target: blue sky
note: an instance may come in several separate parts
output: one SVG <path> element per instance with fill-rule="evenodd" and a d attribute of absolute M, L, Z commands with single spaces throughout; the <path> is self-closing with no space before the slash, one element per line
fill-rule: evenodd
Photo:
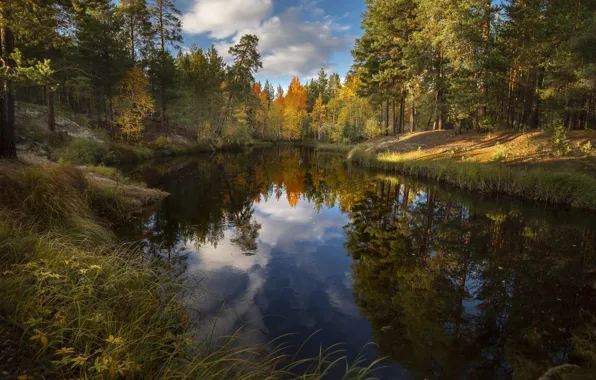
<path fill-rule="evenodd" d="M 238 41 L 242 35 L 249 33 L 258 35 L 260 42 L 260 50 L 263 60 L 263 69 L 257 74 L 257 79 L 263 81 L 267 78 L 275 84 L 279 83 L 287 87 L 293 75 L 298 75 L 302 81 L 308 80 L 318 72 L 322 66 L 328 72 L 335 71 L 344 76 L 353 61 L 350 52 L 356 38 L 362 34 L 360 27 L 361 15 L 365 8 L 364 0 L 176 0 L 176 6 L 183 12 L 183 48 L 188 48 L 194 44 L 205 49 L 214 44 L 225 58 L 229 46 Z"/>

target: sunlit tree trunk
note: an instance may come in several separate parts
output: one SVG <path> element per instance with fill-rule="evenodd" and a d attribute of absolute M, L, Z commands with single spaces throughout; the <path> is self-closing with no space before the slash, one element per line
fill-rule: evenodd
<path fill-rule="evenodd" d="M 443 128 L 444 117 L 443 112 L 443 95 L 444 91 L 443 86 L 443 55 L 442 48 L 439 48 L 438 52 L 437 61 L 437 88 L 435 106 L 435 120 L 433 126 L 433 130 L 442 130 Z"/>
<path fill-rule="evenodd" d="M 393 134 L 395 135 L 399 133 L 399 127 L 396 114 L 396 108 L 395 99 L 392 99 L 392 124 Z"/>
<path fill-rule="evenodd" d="M 484 66 L 481 73 L 480 99 L 482 103 L 478 108 L 478 130 L 486 117 L 488 98 L 488 70 Z M 483 27 L 483 32 L 482 36 L 483 40 L 483 46 L 484 58 L 488 54 L 490 34 L 491 8 L 491 1 L 485 1 L 483 5 L 484 10 Z"/>
<path fill-rule="evenodd" d="M 415 100 L 413 94 L 410 94 L 410 98 L 409 117 L 409 122 L 410 132 L 414 132 L 415 130 Z"/>

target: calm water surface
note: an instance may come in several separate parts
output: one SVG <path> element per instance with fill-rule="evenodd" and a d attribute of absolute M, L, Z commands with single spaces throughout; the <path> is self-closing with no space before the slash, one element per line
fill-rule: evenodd
<path fill-rule="evenodd" d="M 561 211 L 541 204 L 530 204 L 507 198 L 486 199 L 406 178 L 386 176 L 349 167 L 340 156 L 324 154 L 305 149 L 264 149 L 240 154 L 222 154 L 149 165 L 135 173 L 150 185 L 172 193 L 159 208 L 148 215 L 140 229 L 148 254 L 173 276 L 200 283 L 199 290 L 189 298 L 189 309 L 201 334 L 226 335 L 243 326 L 242 341 L 262 344 L 288 333 L 282 340 L 296 348 L 310 337 L 299 356 L 316 356 L 320 347 L 342 342 L 347 355 L 353 359 L 362 354 L 369 362 L 387 356 L 386 367 L 377 374 L 381 379 L 480 379 L 503 378 L 535 379 L 552 366 L 568 362 L 582 363 L 578 352 L 585 348 L 586 331 L 594 328 L 590 315 L 596 314 L 596 218 L 580 212 Z"/>

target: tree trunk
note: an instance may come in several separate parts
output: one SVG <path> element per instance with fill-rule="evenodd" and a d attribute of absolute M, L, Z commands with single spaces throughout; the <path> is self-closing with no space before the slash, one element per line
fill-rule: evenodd
<path fill-rule="evenodd" d="M 481 104 L 478 108 L 477 114 L 478 118 L 477 130 L 480 130 L 480 126 L 481 126 L 486 117 L 487 110 L 488 96 L 488 82 L 487 78 L 488 70 L 487 71 L 484 66 L 481 72 L 481 84 L 480 88 Z M 491 10 L 491 1 L 485 1 L 483 5 L 484 9 L 483 36 L 483 56 L 486 57 L 488 53 L 489 47 L 490 32 Z"/>
<path fill-rule="evenodd" d="M 386 136 L 389 135 L 389 100 L 385 101 L 384 116 L 385 126 L 384 124 L 385 130 L 385 134 Z"/>
<path fill-rule="evenodd" d="M 132 12 L 131 11 L 130 18 L 130 40 L 131 58 L 134 65 L 136 59 L 135 54 L 135 47 L 134 22 L 134 16 Z"/>
<path fill-rule="evenodd" d="M 433 125 L 433 130 L 442 130 L 443 128 L 444 117 L 443 112 L 443 72 L 442 68 L 443 64 L 443 57 L 442 48 L 439 48 L 438 54 L 437 65 L 437 88 L 435 108 L 436 108 L 435 121 Z"/>
<path fill-rule="evenodd" d="M 414 97 L 411 93 L 410 95 L 410 99 L 409 116 L 410 132 L 414 132 L 415 130 L 415 101 Z"/>
<path fill-rule="evenodd" d="M 0 158 L 16 158 L 15 129 L 14 131 L 15 111 L 15 103 L 12 82 L 9 80 L 4 80 L 2 84 L 2 92 L 0 102 Z M 13 62 L 9 57 L 14 49 L 14 36 L 11 30 L 6 26 L 5 21 L 8 11 L 5 9 L 0 9 L 0 55 L 4 60 L 6 65 L 10 67 Z"/>
<path fill-rule="evenodd" d="M 395 99 L 392 99 L 392 124 L 393 134 L 395 135 L 399 133 L 399 127 L 396 116 L 396 108 Z"/>
<path fill-rule="evenodd" d="M 405 106 L 406 88 L 404 87 L 402 91 L 402 93 L 399 111 L 399 118 L 398 129 L 400 133 L 404 133 L 405 131 Z"/>
<path fill-rule="evenodd" d="M 165 72 L 165 63 L 166 59 L 165 54 L 165 29 L 163 17 L 164 16 L 163 7 L 163 2 L 164 1 L 160 0 L 160 5 L 159 24 L 160 32 L 161 54 L 161 84 L 160 88 L 161 108 L 161 128 L 162 132 L 166 131 L 166 95 Z"/>
<path fill-rule="evenodd" d="M 542 88 L 543 81 L 544 77 L 544 69 L 539 67 L 534 90 L 534 95 L 532 99 L 529 121 L 529 127 L 533 129 L 538 128 L 540 120 L 539 119 L 540 112 L 539 108 L 540 104 L 540 98 L 539 93 Z"/>
<path fill-rule="evenodd" d="M 160 88 L 161 106 L 161 117 L 160 119 L 162 133 L 163 132 L 167 131 L 166 126 L 166 90 L 164 81 L 162 81 L 161 90 Z"/>
<path fill-rule="evenodd" d="M 47 86 L 47 119 L 48 129 L 53 132 L 55 131 L 55 116 L 54 97 L 54 93 L 53 89 L 49 86 Z"/>

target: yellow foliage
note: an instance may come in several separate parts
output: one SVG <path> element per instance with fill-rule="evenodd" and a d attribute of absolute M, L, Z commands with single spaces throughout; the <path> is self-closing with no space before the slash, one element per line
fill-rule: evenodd
<path fill-rule="evenodd" d="M 294 77 L 291 82 L 286 95 L 280 103 L 283 105 L 283 114 L 284 118 L 283 123 L 282 138 L 289 140 L 300 139 L 303 126 L 303 121 L 306 114 L 307 102 L 307 90 L 301 85 L 298 77 Z"/>
<path fill-rule="evenodd" d="M 317 133 L 317 138 L 320 139 L 321 129 L 324 121 L 325 111 L 326 108 L 323 101 L 323 97 L 321 93 L 320 93 L 313 107 L 311 114 L 312 123 L 314 124 L 314 129 Z"/>
<path fill-rule="evenodd" d="M 303 118 L 305 111 L 299 111 L 291 107 L 285 107 L 283 114 L 283 121 L 282 138 L 289 140 L 295 140 L 301 138 L 302 124 Z"/>
<path fill-rule="evenodd" d="M 343 101 L 348 101 L 357 96 L 357 92 L 362 84 L 362 83 L 358 75 L 353 75 L 346 78 L 345 85 L 341 88 L 339 96 Z"/>
<path fill-rule="evenodd" d="M 132 68 L 125 76 L 120 85 L 120 94 L 114 99 L 115 109 L 117 115 L 115 119 L 114 124 L 120 127 L 120 131 L 124 138 L 135 141 L 141 139 L 144 131 L 143 120 L 146 116 L 154 110 L 154 102 L 147 89 L 149 84 L 143 72 L 137 68 Z"/>

